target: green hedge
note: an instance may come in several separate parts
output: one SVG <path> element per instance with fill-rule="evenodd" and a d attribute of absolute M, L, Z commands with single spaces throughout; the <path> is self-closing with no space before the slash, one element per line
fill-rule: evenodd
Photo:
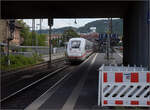
<path fill-rule="evenodd" d="M 1 70 L 10 70 L 24 67 L 36 64 L 42 61 L 44 60 L 42 60 L 40 55 L 35 54 L 31 57 L 26 57 L 22 55 L 9 55 L 10 63 L 9 67 L 7 64 L 7 57 L 6 56 L 2 56 L 0 59 L 1 66 Z"/>

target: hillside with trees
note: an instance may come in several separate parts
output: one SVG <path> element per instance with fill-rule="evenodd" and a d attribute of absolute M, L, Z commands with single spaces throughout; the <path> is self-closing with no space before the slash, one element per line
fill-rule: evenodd
<path fill-rule="evenodd" d="M 106 29 L 108 25 L 106 22 L 108 21 L 106 20 L 98 20 L 88 23 L 87 24 L 83 26 L 78 28 L 72 27 L 65 27 L 56 29 L 52 29 L 52 33 L 55 34 L 61 34 L 65 31 L 69 29 L 73 29 L 75 31 L 79 33 L 86 33 L 90 32 L 90 27 L 96 27 L 96 32 L 101 33 L 105 33 Z M 116 33 L 120 35 L 123 35 L 123 20 L 121 19 L 113 19 L 112 24 L 113 33 Z M 48 34 L 48 30 L 42 30 L 41 33 L 43 33 Z M 40 31 L 36 31 L 39 33 L 40 33 Z"/>
<path fill-rule="evenodd" d="M 108 26 L 107 22 L 109 21 L 106 20 L 98 20 L 88 23 L 84 26 L 77 29 L 77 32 L 83 33 L 90 32 L 90 27 L 96 27 L 96 32 L 101 33 L 105 33 L 106 29 Z M 112 21 L 112 29 L 113 33 L 118 33 L 120 35 L 124 34 L 123 33 L 123 23 L 122 19 L 116 19 Z"/>

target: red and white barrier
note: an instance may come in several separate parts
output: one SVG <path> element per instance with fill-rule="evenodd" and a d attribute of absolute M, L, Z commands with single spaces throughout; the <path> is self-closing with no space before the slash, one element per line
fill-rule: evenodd
<path fill-rule="evenodd" d="M 150 107 L 150 71 L 146 71 L 146 69 L 141 67 L 121 67 L 113 66 L 115 67 L 109 66 L 103 66 L 100 68 L 99 75 L 99 88 L 98 105 L 100 105 L 100 102 L 102 106 L 141 106 Z"/>

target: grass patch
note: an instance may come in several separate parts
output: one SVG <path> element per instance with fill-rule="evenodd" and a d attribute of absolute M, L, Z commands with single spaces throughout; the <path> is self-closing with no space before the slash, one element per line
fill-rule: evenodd
<path fill-rule="evenodd" d="M 43 61 L 43 58 L 42 60 L 41 55 L 33 54 L 33 56 L 31 57 L 26 57 L 22 55 L 9 55 L 10 63 L 10 65 L 8 65 L 7 61 L 8 57 L 6 56 L 2 56 L 0 59 L 0 65 L 1 63 L 0 69 L 3 71 L 5 71 L 17 69 L 26 67 L 39 63 Z"/>

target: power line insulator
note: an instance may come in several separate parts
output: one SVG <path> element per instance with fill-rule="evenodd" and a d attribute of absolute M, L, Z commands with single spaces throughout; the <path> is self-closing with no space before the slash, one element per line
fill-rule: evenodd
<path fill-rule="evenodd" d="M 53 26 L 53 19 L 49 18 L 48 20 L 48 24 L 49 26 Z"/>

